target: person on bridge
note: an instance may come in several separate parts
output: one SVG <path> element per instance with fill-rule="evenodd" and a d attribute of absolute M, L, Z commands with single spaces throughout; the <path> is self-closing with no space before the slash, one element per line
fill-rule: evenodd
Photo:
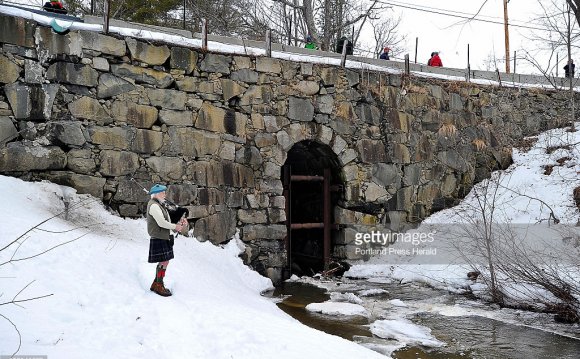
<path fill-rule="evenodd" d="M 177 224 L 171 223 L 169 213 L 164 204 L 166 196 L 167 187 L 160 184 L 155 184 L 149 191 L 151 198 L 147 206 L 147 228 L 150 240 L 148 263 L 158 263 L 156 270 L 156 276 L 151 286 L 150 290 L 161 296 L 167 297 L 173 295 L 164 285 L 163 279 L 170 260 L 174 258 L 173 247 L 173 236 L 170 231 L 180 232 L 186 224 L 185 219 L 180 220 Z"/>
<path fill-rule="evenodd" d="M 385 60 L 390 60 L 389 53 L 390 49 L 389 47 L 385 47 L 383 51 L 384 52 L 380 54 L 379 58 Z"/>
<path fill-rule="evenodd" d="M 65 14 L 68 12 L 64 7 L 61 1 L 57 0 L 53 0 L 55 1 L 50 1 L 45 3 L 43 7 L 43 9 L 49 12 L 53 12 L 58 13 Z"/>
<path fill-rule="evenodd" d="M 311 49 L 315 50 L 318 49 L 318 48 L 311 35 L 308 35 L 306 39 L 305 49 Z"/>
<path fill-rule="evenodd" d="M 442 67 L 443 65 L 438 53 L 439 52 L 432 52 L 431 54 L 431 58 L 428 60 L 427 65 L 429 66 L 438 67 Z"/>
<path fill-rule="evenodd" d="M 573 60 L 570 60 L 570 63 L 565 65 L 564 67 L 565 73 L 565 77 L 568 78 L 574 78 L 575 72 L 575 65 Z"/>

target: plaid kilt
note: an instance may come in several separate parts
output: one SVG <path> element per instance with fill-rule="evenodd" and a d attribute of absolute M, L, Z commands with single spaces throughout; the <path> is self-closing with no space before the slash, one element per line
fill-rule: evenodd
<path fill-rule="evenodd" d="M 155 263 L 167 261 L 174 258 L 174 252 L 169 240 L 158 239 L 156 238 L 151 238 L 150 241 L 149 253 L 148 262 L 151 263 Z"/>

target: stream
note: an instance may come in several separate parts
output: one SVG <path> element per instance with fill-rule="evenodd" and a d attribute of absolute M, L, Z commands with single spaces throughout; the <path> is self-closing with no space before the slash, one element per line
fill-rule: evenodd
<path fill-rule="evenodd" d="M 577 359 L 580 354 L 580 325 L 567 325 L 555 323 L 550 315 L 509 309 L 503 309 L 459 295 L 431 288 L 425 285 L 416 283 L 375 283 L 364 280 L 337 279 L 320 282 L 315 286 L 306 282 L 316 282 L 315 278 L 293 282 L 286 282 L 270 294 L 282 310 L 307 326 L 347 339 L 393 358 L 452 359 L 456 358 L 491 359 L 525 359 L 540 358 Z M 432 336 L 447 345 L 437 348 L 424 347 L 416 344 L 405 345 L 393 339 L 382 339 L 370 331 L 370 324 L 378 319 L 408 319 L 414 324 L 430 328 Z M 308 304 L 326 302 L 331 298 L 330 293 L 352 293 L 358 296 L 371 316 L 332 316 L 311 312 L 305 309 Z M 368 290 L 374 290 L 379 295 L 365 296 L 359 295 Z"/>

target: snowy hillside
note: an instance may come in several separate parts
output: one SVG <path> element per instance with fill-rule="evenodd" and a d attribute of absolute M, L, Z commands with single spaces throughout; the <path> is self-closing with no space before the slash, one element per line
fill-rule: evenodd
<path fill-rule="evenodd" d="M 170 262 L 165 282 L 175 295 L 166 299 L 149 291 L 156 265 L 147 263 L 148 243 L 145 220 L 124 220 L 108 213 L 99 202 L 85 195 L 77 196 L 71 189 L 48 183 L 27 183 L 17 179 L 0 176 L 0 249 L 32 227 L 62 211 L 65 206 L 62 198 L 70 198 L 69 219 L 55 218 L 45 223 L 0 253 L 0 303 L 51 295 L 37 300 L 0 306 L 0 314 L 10 319 L 22 334 L 21 354 L 41 354 L 53 358 L 102 358 L 105 354 L 117 358 L 298 358 L 321 357 L 344 358 L 385 358 L 380 355 L 351 342 L 304 326 L 281 311 L 272 301 L 260 296 L 260 292 L 272 287 L 270 281 L 247 268 L 237 256 L 240 251 L 238 239 L 222 248 L 190 238 L 179 237 L 176 241 L 176 258 Z M 19 337 L 10 322 L 0 317 L 0 355 L 10 355 L 18 349 Z M 29 260 L 19 260 L 51 249 L 55 248 Z"/>

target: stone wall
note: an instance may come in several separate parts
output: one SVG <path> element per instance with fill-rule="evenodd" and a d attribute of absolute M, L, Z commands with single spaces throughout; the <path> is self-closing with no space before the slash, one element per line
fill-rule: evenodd
<path fill-rule="evenodd" d="M 293 144 L 310 139 L 330 147 L 339 160 L 343 189 L 333 219 L 344 228 L 334 237 L 334 255 L 354 259 L 353 232 L 383 226 L 398 230 L 418 221 L 434 211 L 452 205 L 468 191 L 474 183 L 488 176 L 491 170 L 508 166 L 513 141 L 566 122 L 567 93 L 525 89 L 488 87 L 416 77 L 404 79 L 400 75 L 350 70 L 325 65 L 293 62 L 268 58 L 220 54 L 81 31 L 60 35 L 22 19 L 0 16 L 0 173 L 32 180 L 47 179 L 99 197 L 122 216 L 141 216 L 148 197 L 132 178 L 147 187 L 156 182 L 171 184 L 169 196 L 190 209 L 190 221 L 198 238 L 222 244 L 240 228 L 242 239 L 249 244 L 244 261 L 277 280 L 286 261 L 283 239 L 286 235 L 284 202 L 281 169 Z"/>

